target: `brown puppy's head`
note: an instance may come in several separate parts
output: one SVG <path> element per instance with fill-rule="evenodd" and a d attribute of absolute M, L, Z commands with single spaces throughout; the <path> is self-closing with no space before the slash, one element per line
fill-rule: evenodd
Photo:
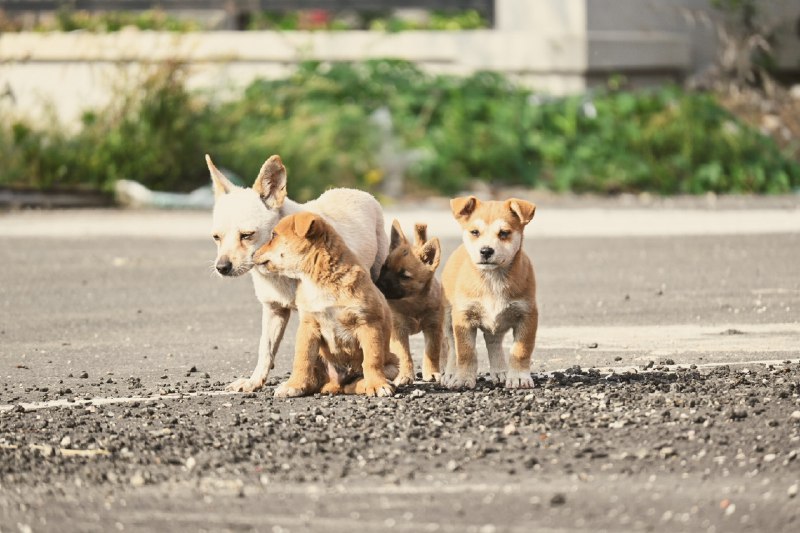
<path fill-rule="evenodd" d="M 426 225 L 418 223 L 415 227 L 415 242 L 413 247 L 408 241 L 403 233 L 398 221 L 394 220 L 392 225 L 390 247 L 389 254 L 376 281 L 377 286 L 387 299 L 399 299 L 420 294 L 428 285 L 440 262 L 440 244 L 438 238 L 427 241 Z"/>
<path fill-rule="evenodd" d="M 309 212 L 302 212 L 282 219 L 274 228 L 270 241 L 259 248 L 254 255 L 254 262 L 269 272 L 278 273 L 291 277 L 297 277 L 303 273 L 302 262 L 314 245 L 323 238 L 329 228 L 326 222 L 319 216 Z"/>
<path fill-rule="evenodd" d="M 524 229 L 533 217 L 536 208 L 533 203 L 514 198 L 503 201 L 494 201 L 482 202 L 473 196 L 451 199 L 451 208 L 455 218 L 463 228 L 462 240 L 471 260 L 480 270 L 490 270 L 510 265 L 521 247 Z"/>

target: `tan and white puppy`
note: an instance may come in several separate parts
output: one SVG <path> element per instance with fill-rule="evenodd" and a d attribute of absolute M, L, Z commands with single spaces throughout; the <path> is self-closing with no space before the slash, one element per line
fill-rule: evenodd
<path fill-rule="evenodd" d="M 441 250 L 438 238 L 427 240 L 427 225 L 415 224 L 415 240 L 413 246 L 406 238 L 398 221 L 394 220 L 391 230 L 389 254 L 378 278 L 376 284 L 387 299 L 392 312 L 393 323 L 391 349 L 400 358 L 400 372 L 394 383 L 401 385 L 414 383 L 414 369 L 409 344 L 409 336 L 420 332 L 424 333 L 425 345 L 422 373 L 424 381 L 441 381 L 440 358 L 442 354 L 444 310 L 441 285 L 434 275 L 440 263 Z"/>
<path fill-rule="evenodd" d="M 449 258 L 442 273 L 445 298 L 445 329 L 448 342 L 448 361 L 443 383 L 450 388 L 475 388 L 477 376 L 476 336 L 478 328 L 483 332 L 489 357 L 490 378 L 511 388 L 531 388 L 533 383 L 530 371 L 530 362 L 535 343 L 538 321 L 535 277 L 532 263 L 522 248 L 524 229 L 534 216 L 535 204 L 515 198 L 504 201 L 481 202 L 473 196 L 451 199 L 451 206 L 454 216 L 463 228 L 463 243 Z M 513 343 L 508 363 L 503 352 L 502 339 L 509 329 L 513 331 Z"/>
<path fill-rule="evenodd" d="M 258 351 L 258 362 L 250 377 L 239 379 L 227 386 L 227 390 L 247 392 L 258 390 L 263 386 L 270 372 L 292 310 L 295 306 L 296 280 L 254 267 L 253 255 L 261 246 L 269 241 L 275 227 L 281 219 L 291 214 L 306 211 L 320 214 L 336 229 L 356 258 L 375 280 L 388 253 L 388 241 L 384 228 L 382 209 L 374 197 L 365 192 L 351 189 L 331 189 L 317 199 L 301 205 L 288 199 L 286 191 L 287 177 L 286 170 L 279 156 L 273 155 L 263 165 L 251 188 L 238 187 L 231 183 L 206 156 L 215 194 L 215 203 L 213 213 L 213 237 L 217 244 L 216 270 L 222 277 L 235 277 L 251 272 L 257 298 L 262 304 L 262 328 Z"/>
<path fill-rule="evenodd" d="M 275 397 L 291 397 L 317 393 L 350 393 L 389 397 L 395 391 L 387 379 L 397 376 L 397 357 L 390 353 L 391 313 L 384 297 L 373 283 L 368 273 L 335 230 L 319 216 L 307 211 L 283 219 L 274 229 L 271 241 L 263 245 L 254 256 L 254 261 L 269 271 L 298 280 L 296 299 L 300 322 L 291 377 L 276 389 Z M 364 372 L 352 382 L 350 376 L 358 374 Z M 325 366 L 332 371 L 323 373 Z"/>

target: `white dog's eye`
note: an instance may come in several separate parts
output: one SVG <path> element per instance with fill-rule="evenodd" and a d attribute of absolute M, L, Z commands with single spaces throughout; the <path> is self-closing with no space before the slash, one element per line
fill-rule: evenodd
<path fill-rule="evenodd" d="M 253 237 L 254 233 L 255 232 L 241 232 L 240 235 L 240 239 L 243 240 L 249 240 Z"/>
<path fill-rule="evenodd" d="M 277 236 L 277 232 L 273 231 L 272 234 L 271 239 L 275 239 Z"/>
<path fill-rule="evenodd" d="M 214 234 L 212 237 L 214 241 L 219 242 L 220 240 L 220 236 L 218 234 Z"/>
<path fill-rule="evenodd" d="M 480 235 L 480 231 L 476 229 L 474 229 L 470 231 L 471 235 L 478 237 Z"/>

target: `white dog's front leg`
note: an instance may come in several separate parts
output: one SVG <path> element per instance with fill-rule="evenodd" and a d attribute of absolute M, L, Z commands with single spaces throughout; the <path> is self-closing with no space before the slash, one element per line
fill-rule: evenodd
<path fill-rule="evenodd" d="M 226 387 L 226 390 L 237 392 L 253 392 L 263 387 L 271 369 L 274 365 L 274 360 L 281 342 L 292 310 L 270 303 L 264 303 L 262 313 L 262 329 L 259 347 L 257 364 L 250 377 L 238 379 Z"/>

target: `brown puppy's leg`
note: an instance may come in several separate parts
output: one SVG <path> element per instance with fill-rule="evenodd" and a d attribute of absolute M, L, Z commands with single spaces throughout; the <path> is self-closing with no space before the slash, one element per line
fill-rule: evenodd
<path fill-rule="evenodd" d="M 403 331 L 399 331 L 395 328 L 393 328 L 391 336 L 390 351 L 397 355 L 400 364 L 399 369 L 399 373 L 394 381 L 395 385 L 402 386 L 411 384 L 414 380 L 413 360 L 410 352 L 408 332 Z"/>
<path fill-rule="evenodd" d="M 505 386 L 508 388 L 533 388 L 533 382 L 530 370 L 531 357 L 535 346 L 535 342 L 538 324 L 538 313 L 535 308 L 532 313 L 521 320 L 513 329 L 514 344 L 512 344 L 509 361 L 509 369 L 507 373 Z"/>
<path fill-rule="evenodd" d="M 363 380 L 359 380 L 356 390 L 356 394 L 364 394 L 372 396 L 391 396 L 395 392 L 392 386 L 388 381 L 384 373 L 384 366 L 386 358 L 386 354 L 390 353 L 389 346 L 389 339 L 390 333 L 389 328 L 377 327 L 367 324 L 357 328 L 355 333 L 363 352 L 363 361 L 362 365 L 364 376 Z"/>
<path fill-rule="evenodd" d="M 423 333 L 425 341 L 425 348 L 422 369 L 423 381 L 433 381 L 437 382 L 441 381 L 442 369 L 442 352 L 444 344 L 443 334 L 441 320 L 434 323 L 428 323 L 423 329 Z"/>
<path fill-rule="evenodd" d="M 453 373 L 448 375 L 445 385 L 449 388 L 453 389 L 468 388 L 475 388 L 477 379 L 477 356 L 475 350 L 475 345 L 477 329 L 469 323 L 463 315 L 453 314 L 452 318 L 453 324 L 453 331 L 455 347 L 455 367 Z"/>
<path fill-rule="evenodd" d="M 310 317 L 301 315 L 297 334 L 295 354 L 291 376 L 275 390 L 275 397 L 294 397 L 316 393 L 321 386 L 319 372 L 319 353 L 321 342 L 318 324 Z"/>

